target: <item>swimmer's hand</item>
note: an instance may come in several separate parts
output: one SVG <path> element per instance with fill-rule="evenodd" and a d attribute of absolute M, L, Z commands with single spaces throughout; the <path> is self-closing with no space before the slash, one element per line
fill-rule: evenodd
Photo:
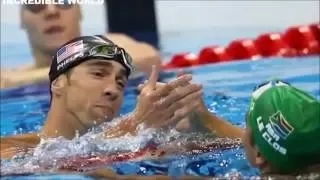
<path fill-rule="evenodd" d="M 206 120 L 204 119 L 203 118 L 202 113 L 207 113 L 209 112 L 206 106 L 202 97 L 200 96 L 198 99 L 199 106 L 198 104 L 197 108 L 193 109 L 193 112 L 191 113 L 186 117 L 180 120 L 179 121 L 176 125 L 175 128 L 180 131 L 187 131 L 185 132 L 194 131 L 199 131 L 199 130 L 207 132 L 206 128 L 203 127 L 199 129 L 202 125 L 201 126 L 200 120 Z M 141 93 L 141 91 L 146 85 L 148 81 L 146 80 L 142 85 L 141 83 L 138 87 L 138 89 Z M 166 83 L 158 82 L 157 82 L 156 85 L 156 89 L 158 89 L 166 85 L 164 84 Z M 187 73 L 183 71 L 179 72 L 178 72 L 177 76 L 178 78 L 182 76 L 187 75 Z M 198 125 L 196 127 L 192 127 L 196 124 Z"/>
<path fill-rule="evenodd" d="M 199 98 L 201 99 L 198 99 L 199 103 L 199 105 L 197 109 L 195 109 L 191 115 L 185 118 L 177 123 L 176 128 L 177 130 L 182 131 L 189 131 L 202 132 L 206 133 L 210 132 L 220 137 L 227 137 L 233 139 L 237 139 L 243 137 L 244 133 L 244 131 L 240 128 L 228 122 L 228 120 L 223 119 L 214 114 L 210 112 L 206 106 L 203 98 Z M 180 72 L 179 74 L 178 72 L 178 77 L 182 76 L 186 73 L 184 72 Z"/>
<path fill-rule="evenodd" d="M 144 124 L 146 128 L 156 128 L 167 127 L 171 125 L 175 126 L 176 123 L 182 119 L 190 115 L 191 112 L 199 107 L 199 100 L 202 96 L 202 87 L 203 86 L 191 83 L 192 75 L 184 75 L 168 83 L 161 83 L 157 82 L 159 73 L 157 68 L 153 65 L 151 74 L 148 80 L 145 84 L 139 87 L 140 91 L 140 94 L 137 99 L 137 104 L 134 112 L 114 128 L 110 129 L 104 133 L 105 138 L 110 138 L 122 136 L 128 133 L 135 135 L 137 128 L 140 124 Z"/>
<path fill-rule="evenodd" d="M 159 74 L 157 68 L 153 65 L 151 74 L 149 79 L 143 87 L 140 86 L 141 91 L 139 96 L 136 108 L 134 114 L 134 119 L 137 124 L 144 123 L 148 127 L 157 128 L 164 127 L 176 124 L 180 120 L 188 116 L 193 109 L 198 108 L 199 104 L 198 100 L 202 95 L 202 86 L 200 85 L 191 83 L 192 77 L 191 75 L 184 75 L 168 83 L 162 83 L 160 87 L 157 82 Z"/>

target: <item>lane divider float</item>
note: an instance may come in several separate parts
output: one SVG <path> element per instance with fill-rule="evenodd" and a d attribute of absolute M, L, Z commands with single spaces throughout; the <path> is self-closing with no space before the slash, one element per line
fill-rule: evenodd
<path fill-rule="evenodd" d="M 164 69 L 183 68 L 207 64 L 251 59 L 252 60 L 258 60 L 262 58 L 273 57 L 291 57 L 316 55 L 316 57 L 320 55 L 320 23 L 314 23 L 307 25 L 293 26 L 288 28 L 283 32 L 274 32 L 264 33 L 253 39 L 237 39 L 231 42 L 225 47 L 217 45 L 209 45 L 202 48 L 198 54 L 191 52 L 184 52 L 173 55 L 170 61 L 162 66 Z"/>

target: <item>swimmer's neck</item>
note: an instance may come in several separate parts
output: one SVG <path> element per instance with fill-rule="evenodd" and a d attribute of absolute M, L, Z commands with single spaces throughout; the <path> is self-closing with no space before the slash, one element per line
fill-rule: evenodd
<path fill-rule="evenodd" d="M 313 165 L 306 168 L 305 172 L 308 173 L 320 173 L 320 164 L 315 164 L 317 165 Z"/>
<path fill-rule="evenodd" d="M 41 131 L 40 135 L 43 137 L 55 137 L 64 136 L 62 137 L 69 139 L 73 139 L 76 135 L 78 130 L 79 136 L 80 136 L 86 133 L 88 129 L 85 125 L 81 123 L 77 117 L 64 108 L 63 109 L 64 105 L 60 104 L 64 102 L 58 102 L 60 101 L 55 102 L 53 101 L 51 105 L 50 111 L 48 113 L 47 119 Z"/>
<path fill-rule="evenodd" d="M 32 52 L 35 59 L 35 68 L 38 68 L 49 67 L 51 63 L 52 59 L 52 54 L 54 53 L 50 52 L 45 52 L 44 50 L 40 51 L 42 50 L 35 48 L 34 47 Z"/>
<path fill-rule="evenodd" d="M 320 164 L 317 164 L 309 166 L 304 169 L 303 169 L 298 172 L 296 172 L 288 174 L 287 175 L 291 175 L 293 176 L 302 175 L 306 175 L 312 173 L 320 173 Z M 262 174 L 266 176 L 276 176 L 281 175 L 276 172 L 278 171 L 273 168 L 269 167 L 268 168 L 262 169 L 261 170 Z M 285 175 L 287 174 L 281 174 L 285 176 L 287 176 Z"/>

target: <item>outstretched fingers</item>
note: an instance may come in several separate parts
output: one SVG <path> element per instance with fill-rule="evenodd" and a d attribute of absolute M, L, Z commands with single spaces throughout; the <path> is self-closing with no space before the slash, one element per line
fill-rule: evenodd
<path fill-rule="evenodd" d="M 159 72 L 158 68 L 155 67 L 157 66 L 153 65 L 152 68 L 152 70 L 148 80 L 145 86 L 148 88 L 152 90 L 155 90 L 156 88 L 157 81 L 159 76 Z"/>

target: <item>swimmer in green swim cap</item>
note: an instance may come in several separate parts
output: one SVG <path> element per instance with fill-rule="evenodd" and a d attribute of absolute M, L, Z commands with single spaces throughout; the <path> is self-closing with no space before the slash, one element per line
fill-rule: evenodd
<path fill-rule="evenodd" d="M 289 173 L 306 171 L 315 165 L 312 171 L 320 170 L 320 126 L 319 111 L 320 105 L 319 101 L 301 90 L 291 86 L 289 84 L 279 81 L 270 81 L 254 91 L 249 111 L 247 117 L 247 127 L 244 140 L 246 147 L 248 158 L 251 163 L 258 166 L 262 171 L 267 172 Z"/>
<path fill-rule="evenodd" d="M 260 169 L 263 174 L 290 174 L 316 172 L 320 172 L 320 121 L 319 114 L 320 104 L 318 100 L 305 92 L 290 85 L 290 84 L 277 80 L 272 80 L 257 87 L 253 92 L 249 110 L 246 117 L 247 126 L 244 131 L 237 127 L 230 124 L 214 115 L 202 108 L 206 118 L 201 118 L 202 125 L 208 129 L 215 132 L 219 136 L 227 136 L 233 138 L 237 137 L 242 138 L 246 152 L 247 158 L 252 165 Z"/>

